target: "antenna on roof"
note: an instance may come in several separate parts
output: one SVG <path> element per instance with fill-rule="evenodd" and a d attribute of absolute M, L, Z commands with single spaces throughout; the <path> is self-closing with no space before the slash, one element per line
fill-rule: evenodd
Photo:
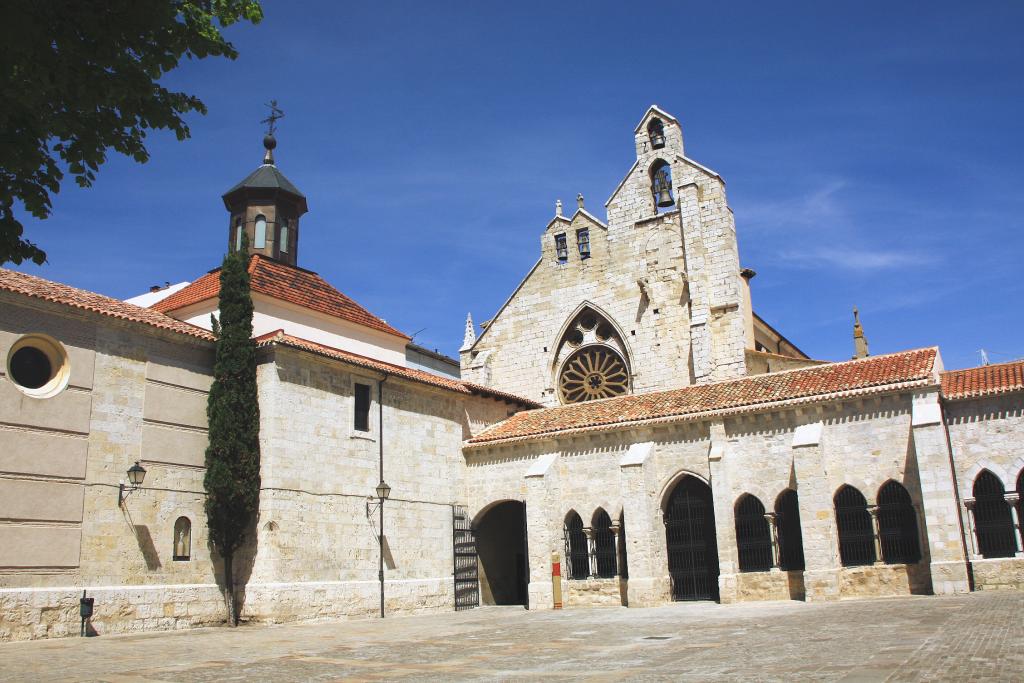
<path fill-rule="evenodd" d="M 984 367 L 990 365 L 990 361 L 986 350 L 982 348 L 979 351 L 981 359 L 981 363 Z"/>

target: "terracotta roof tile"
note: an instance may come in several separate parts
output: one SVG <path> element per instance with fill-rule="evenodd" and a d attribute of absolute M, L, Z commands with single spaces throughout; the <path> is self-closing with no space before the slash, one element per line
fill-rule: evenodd
<path fill-rule="evenodd" d="M 279 330 L 260 336 L 256 340 L 258 346 L 266 346 L 277 344 L 311 352 L 378 372 L 384 373 L 463 394 L 474 394 L 509 401 L 529 408 L 540 407 L 538 403 L 517 396 L 448 377 L 434 374 L 421 370 L 399 366 L 306 340 L 286 334 Z"/>
<path fill-rule="evenodd" d="M 620 425 L 666 420 L 717 412 L 738 412 L 769 404 L 839 394 L 853 395 L 890 388 L 894 385 L 923 384 L 937 381 L 934 372 L 937 349 L 927 348 L 851 361 L 754 376 L 741 379 L 651 393 L 632 395 L 518 413 L 469 440 L 469 447 L 517 441 L 565 433 L 615 428 Z"/>
<path fill-rule="evenodd" d="M 1011 362 L 952 371 L 942 373 L 941 377 L 943 397 L 949 400 L 961 400 L 1001 394 L 1017 391 L 1024 391 L 1024 359 Z"/>
<path fill-rule="evenodd" d="M 61 304 L 115 318 L 144 324 L 201 339 L 214 341 L 211 333 L 196 326 L 175 319 L 155 310 L 144 308 L 102 295 L 15 271 L 0 268 L 0 291 L 6 291 Z"/>
<path fill-rule="evenodd" d="M 258 255 L 253 255 L 249 262 L 250 286 L 252 291 L 406 339 L 411 339 L 374 315 L 326 282 L 317 273 L 281 263 Z M 219 268 L 204 275 L 188 286 L 153 305 L 154 310 L 166 313 L 217 297 L 219 293 Z"/>

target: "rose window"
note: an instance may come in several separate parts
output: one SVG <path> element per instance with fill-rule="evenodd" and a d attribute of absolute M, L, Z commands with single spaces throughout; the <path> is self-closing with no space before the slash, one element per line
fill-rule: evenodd
<path fill-rule="evenodd" d="M 555 359 L 559 397 L 562 403 L 573 403 L 613 397 L 629 393 L 630 376 L 625 346 L 613 325 L 588 307 L 576 316 L 563 334 Z"/>

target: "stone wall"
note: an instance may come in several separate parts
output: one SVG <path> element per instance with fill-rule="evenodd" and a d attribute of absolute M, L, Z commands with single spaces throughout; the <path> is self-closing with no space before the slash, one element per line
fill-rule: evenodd
<path fill-rule="evenodd" d="M 583 209 L 570 218 L 555 216 L 541 236 L 541 258 L 471 347 L 461 354 L 462 377 L 552 405 L 558 404 L 557 385 L 559 334 L 583 304 L 589 305 L 610 320 L 624 338 L 631 374 L 631 391 L 637 393 L 744 375 L 744 306 L 734 224 L 720 176 L 683 156 L 682 134 L 677 121 L 664 118 L 667 143 L 662 150 L 642 145 L 646 132 L 637 133 L 637 160 L 607 203 L 607 226 Z M 663 160 L 670 164 L 676 206 L 667 210 L 655 208 L 651 187 L 650 167 Z M 590 230 L 591 257 L 581 260 L 574 239 L 580 229 Z M 555 237 L 566 234 L 570 256 L 562 263 L 556 256 Z"/>
<path fill-rule="evenodd" d="M 627 593 L 627 580 L 617 578 L 590 578 L 582 580 L 565 580 L 563 577 L 562 586 L 563 604 L 564 608 L 583 607 L 617 607 L 626 605 L 625 597 Z"/>

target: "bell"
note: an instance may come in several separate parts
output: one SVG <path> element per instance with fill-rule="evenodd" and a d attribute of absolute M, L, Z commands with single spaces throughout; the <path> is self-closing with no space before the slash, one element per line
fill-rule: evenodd
<path fill-rule="evenodd" d="M 653 149 L 659 149 L 665 147 L 665 140 L 664 136 L 659 132 L 655 132 L 657 133 L 652 134 L 650 139 Z"/>
<path fill-rule="evenodd" d="M 660 172 L 655 175 L 652 188 L 656 204 L 660 208 L 667 208 L 674 206 L 674 201 L 669 184 L 663 173 Z"/>

